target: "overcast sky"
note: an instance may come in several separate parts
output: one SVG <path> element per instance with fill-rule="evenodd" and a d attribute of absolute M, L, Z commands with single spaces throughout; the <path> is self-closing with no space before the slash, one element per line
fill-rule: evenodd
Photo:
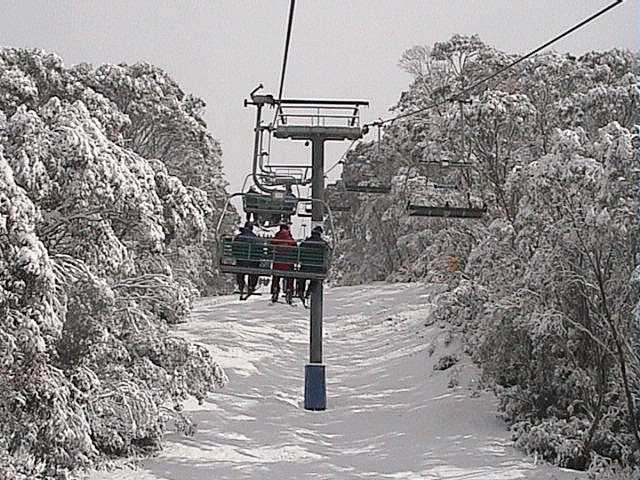
<path fill-rule="evenodd" d="M 110 1 L 64 1 L 0 0 L 0 45 L 41 48 L 58 53 L 68 66 L 82 61 L 95 64 L 146 61 L 161 66 L 188 92 L 193 93 L 207 101 L 207 125 L 223 146 L 225 171 L 233 192 L 238 190 L 250 169 L 253 135 L 254 109 L 243 108 L 242 101 L 257 84 L 263 83 L 266 90 L 277 94 L 289 0 L 160 1 L 154 0 Z M 403 50 L 418 44 L 428 45 L 449 39 L 453 34 L 479 34 L 482 40 L 504 51 L 525 53 L 612 2 L 599 0 L 297 0 L 284 97 L 359 98 L 371 100 L 371 107 L 364 113 L 367 121 L 384 116 L 410 82 L 409 77 L 396 66 Z M 577 53 L 621 47 L 638 50 L 638 0 L 626 0 L 623 4 L 556 45 L 555 51 Z M 296 142 L 294 147 L 275 146 L 274 153 L 288 156 L 273 161 L 306 162 L 311 152 Z M 346 144 L 332 144 L 326 151 L 326 164 L 332 164 L 346 148 Z"/>

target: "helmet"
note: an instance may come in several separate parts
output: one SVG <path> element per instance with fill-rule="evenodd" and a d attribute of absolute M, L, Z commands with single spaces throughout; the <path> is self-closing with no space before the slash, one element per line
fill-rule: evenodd
<path fill-rule="evenodd" d="M 251 231 L 253 230 L 253 223 L 249 221 L 247 221 L 244 225 L 243 229 Z"/>
<path fill-rule="evenodd" d="M 324 231 L 322 227 L 323 226 L 317 226 L 312 229 L 312 233 L 317 233 L 321 235 Z"/>

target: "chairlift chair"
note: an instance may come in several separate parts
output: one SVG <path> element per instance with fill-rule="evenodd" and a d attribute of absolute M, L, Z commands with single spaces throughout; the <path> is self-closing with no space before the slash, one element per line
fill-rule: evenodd
<path fill-rule="evenodd" d="M 343 178 L 342 185 L 344 189 L 349 192 L 379 194 L 387 194 L 391 192 L 391 185 L 388 179 L 382 179 L 378 176 L 369 172 L 358 173 L 359 179 L 353 178 L 352 179 L 350 174 L 346 179 L 343 171 Z"/>
<path fill-rule="evenodd" d="M 345 183 L 344 187 L 346 191 L 359 193 L 382 194 L 387 194 L 391 192 L 391 185 L 376 185 L 365 183 L 361 184 Z"/>
<path fill-rule="evenodd" d="M 286 175 L 276 174 L 270 175 L 262 174 L 258 174 L 261 181 L 264 185 L 270 186 L 282 186 L 303 185 L 308 182 L 304 179 L 302 175 Z"/>
<path fill-rule="evenodd" d="M 221 236 L 219 243 L 219 268 L 224 273 L 259 275 L 264 275 L 312 280 L 322 280 L 326 278 L 329 266 L 330 254 L 328 248 L 320 248 L 296 246 L 275 245 L 269 242 L 269 239 L 262 239 L 258 242 L 243 241 L 236 239 L 230 235 Z M 292 266 L 292 270 L 276 270 L 272 268 L 273 263 L 288 264 Z M 313 270 L 308 272 L 309 266 Z"/>
<path fill-rule="evenodd" d="M 407 205 L 407 209 L 409 216 L 420 217 L 454 218 L 482 218 L 486 212 L 486 205 L 480 208 L 476 207 L 453 207 L 446 204 L 443 206 L 435 206 L 419 205 L 408 203 Z"/>
<path fill-rule="evenodd" d="M 487 209 L 483 202 L 483 207 L 474 207 L 467 190 L 467 195 L 468 207 L 455 206 L 451 206 L 448 201 L 444 201 L 444 206 L 432 205 L 422 205 L 413 203 L 409 201 L 406 208 L 408 212 L 409 216 L 424 217 L 455 218 L 480 218 L 485 214 Z M 443 184 L 431 182 L 427 182 L 426 187 L 431 189 L 439 194 L 450 191 L 462 193 L 455 184 Z"/>
<path fill-rule="evenodd" d="M 343 180 L 342 183 L 342 188 L 348 192 L 379 194 L 387 194 L 391 192 L 391 187 L 390 183 L 384 183 L 377 177 L 369 175 L 365 177 L 362 181 L 355 181 L 351 179 Z"/>
<path fill-rule="evenodd" d="M 434 160 L 422 160 L 417 163 L 429 166 L 433 166 L 443 168 L 471 168 L 475 165 L 471 162 L 465 161 L 452 161 L 444 160 L 440 161 Z"/>
<path fill-rule="evenodd" d="M 253 222 L 263 227 L 272 227 L 277 225 L 282 221 L 289 221 L 291 216 L 296 214 L 297 209 L 298 199 L 293 195 L 288 195 L 286 191 L 277 190 L 269 194 L 263 194 L 256 191 L 251 191 L 243 196 L 243 208 L 248 219 L 253 218 Z"/>
<path fill-rule="evenodd" d="M 238 193 L 230 195 L 226 203 L 216 229 L 216 237 L 218 241 L 218 250 L 219 268 L 222 273 L 273 276 L 314 280 L 324 280 L 328 274 L 331 257 L 331 248 L 321 248 L 310 246 L 299 246 L 279 245 L 271 243 L 271 239 L 258 237 L 257 241 L 244 241 L 236 238 L 232 235 L 220 235 L 220 230 L 225 216 L 229 210 L 230 201 L 234 196 L 253 197 L 254 193 Z M 325 205 L 328 209 L 331 235 L 332 239 L 331 245 L 335 245 L 336 240 L 330 208 Z M 273 269 L 273 262 L 291 264 L 292 270 L 285 270 Z M 310 199 L 302 199 L 299 201 L 314 202 Z M 250 198 L 249 203 L 255 200 Z"/>
<path fill-rule="evenodd" d="M 331 204 L 330 202 L 329 207 L 330 207 L 332 211 L 342 212 L 346 212 L 351 210 L 350 206 L 346 204 Z"/>
<path fill-rule="evenodd" d="M 471 202 L 469 199 L 469 207 L 453 207 L 446 203 L 445 206 L 439 206 L 419 205 L 408 203 L 407 208 L 409 216 L 422 217 L 455 218 L 472 219 L 482 218 L 486 212 L 487 209 L 485 204 L 480 208 L 471 206 Z M 461 138 L 462 145 L 463 159 L 454 161 L 444 160 L 424 160 L 419 162 L 428 165 L 435 165 L 442 168 L 471 168 L 475 165 L 466 159 L 465 122 L 463 104 L 468 102 L 464 100 L 460 100 Z M 456 190 L 454 185 L 433 184 L 432 187 L 436 190 Z"/>
<path fill-rule="evenodd" d="M 457 191 L 458 189 L 457 185 L 451 184 L 443 184 L 433 183 L 429 184 L 428 182 L 427 186 L 432 188 L 437 191 L 437 190 L 450 191 Z"/>
<path fill-rule="evenodd" d="M 350 211 L 350 206 L 345 204 L 337 204 L 339 205 L 328 204 L 329 208 L 334 212 L 338 211 L 339 212 L 343 212 Z M 307 205 L 302 213 L 298 213 L 298 216 L 304 218 L 311 218 L 312 213 L 312 209 L 311 205 Z"/>

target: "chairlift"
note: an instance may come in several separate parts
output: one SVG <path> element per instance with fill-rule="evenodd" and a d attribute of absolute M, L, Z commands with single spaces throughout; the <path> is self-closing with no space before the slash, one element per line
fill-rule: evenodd
<path fill-rule="evenodd" d="M 343 180 L 344 189 L 349 192 L 380 194 L 391 193 L 391 183 L 388 181 L 381 181 L 379 177 L 371 174 L 371 172 L 365 172 L 365 176 L 364 181 L 359 182 L 354 179 L 347 178 Z M 381 130 L 382 124 L 378 123 L 376 126 L 378 127 L 378 133 L 377 154 L 380 158 L 380 146 Z M 346 167 L 346 162 L 344 162 L 344 166 Z M 343 172 L 343 179 L 344 177 L 344 170 Z"/>
<path fill-rule="evenodd" d="M 263 185 L 272 186 L 281 186 L 304 185 L 309 183 L 308 175 L 311 167 L 307 165 L 283 164 L 273 164 L 270 160 L 272 130 L 271 126 L 260 126 L 256 134 L 258 137 L 258 148 L 261 152 L 258 156 L 258 168 L 255 173 Z M 264 146 L 264 139 L 265 131 L 269 138 L 266 148 Z"/>
<path fill-rule="evenodd" d="M 329 203 L 329 208 L 334 212 L 343 212 L 350 211 L 350 206 L 345 204 L 333 204 Z M 298 217 L 310 218 L 312 213 L 312 205 L 307 205 L 302 213 L 298 213 Z"/>
<path fill-rule="evenodd" d="M 443 160 L 439 161 L 435 160 L 422 160 L 417 163 L 429 166 L 433 166 L 446 169 L 463 168 L 474 168 L 474 163 L 470 162 L 462 160 L 463 161 L 451 161 Z"/>
<path fill-rule="evenodd" d="M 246 203 L 247 197 L 253 197 L 256 193 L 238 193 L 230 195 L 226 203 L 216 229 L 216 237 L 218 241 L 218 250 L 219 268 L 222 273 L 273 276 L 314 280 L 321 280 L 325 279 L 329 270 L 331 255 L 331 245 L 327 249 L 324 243 L 317 246 L 299 246 L 280 245 L 271 243 L 271 238 L 258 237 L 257 240 L 249 241 L 240 240 L 232 235 L 223 235 L 219 234 L 225 216 L 229 209 L 230 199 L 236 196 L 242 196 Z M 327 205 L 324 205 L 328 212 L 332 240 L 331 244 L 335 244 L 335 236 L 331 211 Z M 273 263 L 288 264 L 292 266 L 292 270 L 285 270 L 273 269 Z M 312 202 L 317 201 L 310 199 L 300 199 L 300 202 Z"/>
<path fill-rule="evenodd" d="M 487 210 L 486 204 L 481 207 L 473 207 L 469 199 L 469 207 L 451 207 L 447 201 L 444 206 L 419 205 L 408 203 L 407 208 L 409 216 L 424 217 L 453 218 L 473 219 L 482 218 Z M 460 114 L 461 136 L 463 159 L 455 161 L 442 160 L 436 161 L 431 160 L 419 162 L 428 165 L 434 165 L 443 168 L 470 168 L 475 167 L 473 163 L 468 161 L 465 137 L 465 120 L 463 104 L 470 102 L 467 100 L 459 100 Z M 435 184 L 431 185 L 434 190 L 458 190 L 454 185 Z"/>
<path fill-rule="evenodd" d="M 253 90 L 250 102 L 245 100 L 245 105 L 256 105 L 256 117 L 253 162 L 251 177 L 256 187 L 264 193 L 251 189 L 244 193 L 236 193 L 229 196 L 218 222 L 216 234 L 220 272 L 226 273 L 262 275 L 317 280 L 323 280 L 328 273 L 330 261 L 330 247 L 324 242 L 309 242 L 317 245 L 281 245 L 266 239 L 253 238 L 246 240 L 229 235 L 219 235 L 220 229 L 232 198 L 236 196 L 243 196 L 243 206 L 248 221 L 252 219 L 258 225 L 269 228 L 296 215 L 299 202 L 320 202 L 329 219 L 331 236 L 335 245 L 336 236 L 331 209 L 323 200 L 297 197 L 291 192 L 291 186 L 308 184 L 307 175 L 311 167 L 307 166 L 265 164 L 269 156 L 269 150 L 263 150 L 263 136 L 265 132 L 273 133 L 274 138 L 301 140 L 308 140 L 311 134 L 321 136 L 323 140 L 355 140 L 362 137 L 362 130 L 359 124 L 359 107 L 369 103 L 358 100 L 352 101 L 279 99 L 277 103 L 272 96 L 257 96 Z M 273 106 L 277 104 L 275 125 L 262 126 L 262 110 L 265 105 Z M 291 264 L 292 270 L 273 269 L 273 263 Z M 286 190 L 276 188 L 280 181 L 287 186 Z M 272 189 L 262 180 L 273 181 Z M 347 108 L 347 115 L 340 112 Z M 300 173 L 292 175 L 292 170 Z M 297 182 L 296 175 L 301 175 Z"/>
<path fill-rule="evenodd" d="M 391 185 L 389 181 L 386 182 L 370 172 L 362 172 L 356 175 L 361 179 L 351 178 L 350 174 L 346 179 L 343 171 L 343 176 L 342 185 L 343 189 L 349 192 L 379 194 L 387 194 L 391 192 Z"/>
<path fill-rule="evenodd" d="M 457 191 L 458 189 L 457 185 L 451 184 L 445 184 L 431 183 L 427 183 L 427 187 L 430 187 L 435 190 L 452 191 Z"/>
<path fill-rule="evenodd" d="M 354 176 L 361 178 L 352 178 L 352 172 L 347 176 L 344 174 L 350 171 L 344 169 L 343 174 L 342 186 L 347 192 L 366 193 L 391 193 L 391 182 L 387 179 L 382 179 L 374 174 L 370 171 L 366 171 L 370 166 L 368 165 L 363 168 L 362 166 L 354 168 L 361 171 Z"/>
<path fill-rule="evenodd" d="M 273 186 L 281 186 L 290 187 L 294 185 L 304 185 L 310 182 L 304 177 L 304 174 L 294 174 L 292 173 L 282 174 L 275 171 L 273 173 L 267 174 L 257 174 L 262 184 L 272 187 Z"/>
<path fill-rule="evenodd" d="M 344 187 L 346 191 L 359 193 L 382 194 L 387 194 L 391 192 L 391 185 L 386 185 L 360 184 L 345 183 Z"/>
<path fill-rule="evenodd" d="M 444 206 L 435 206 L 419 205 L 408 203 L 407 205 L 407 209 L 409 216 L 420 217 L 454 218 L 482 218 L 487 210 L 486 205 L 482 207 L 453 207 L 448 204 Z"/>
<path fill-rule="evenodd" d="M 433 160 L 420 160 L 418 163 L 429 166 L 434 166 L 446 169 L 452 169 L 456 168 L 467 169 L 473 168 L 475 164 L 469 161 L 466 144 L 465 118 L 463 105 L 471 103 L 471 100 L 467 99 L 460 99 L 459 97 L 458 102 L 460 109 L 460 135 L 462 155 L 461 158 L 451 161 L 447 159 Z"/>
<path fill-rule="evenodd" d="M 243 208 L 246 215 L 247 219 L 263 227 L 274 227 L 284 221 L 290 221 L 290 217 L 296 214 L 298 202 L 298 198 L 289 190 L 276 190 L 267 195 L 251 189 L 247 193 L 243 195 Z"/>
<path fill-rule="evenodd" d="M 219 253 L 219 265 L 221 272 L 226 273 L 257 275 L 263 275 L 314 280 L 322 280 L 326 278 L 330 261 L 330 251 L 326 248 L 279 245 L 272 244 L 269 239 L 261 239 L 257 242 L 253 242 L 240 240 L 230 235 L 223 235 L 218 243 Z M 288 264 L 292 266 L 292 270 L 276 270 L 272 268 L 273 263 Z"/>
<path fill-rule="evenodd" d="M 338 204 L 329 204 L 330 207 L 332 211 L 342 212 L 346 212 L 351 210 L 351 208 L 349 205 L 343 204 L 342 205 Z"/>
<path fill-rule="evenodd" d="M 350 176 L 346 178 L 343 171 L 343 176 L 342 185 L 344 189 L 349 192 L 379 194 L 387 194 L 391 192 L 391 185 L 389 181 L 385 181 L 370 172 L 363 172 L 359 174 L 360 178 L 361 179 L 349 178 Z"/>

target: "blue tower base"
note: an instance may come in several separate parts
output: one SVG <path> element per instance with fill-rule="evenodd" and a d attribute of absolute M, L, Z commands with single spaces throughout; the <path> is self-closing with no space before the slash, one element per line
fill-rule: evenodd
<path fill-rule="evenodd" d="M 326 392 L 325 369 L 325 365 L 318 363 L 313 363 L 305 365 L 305 383 L 304 406 L 305 410 L 322 411 L 326 409 Z"/>

